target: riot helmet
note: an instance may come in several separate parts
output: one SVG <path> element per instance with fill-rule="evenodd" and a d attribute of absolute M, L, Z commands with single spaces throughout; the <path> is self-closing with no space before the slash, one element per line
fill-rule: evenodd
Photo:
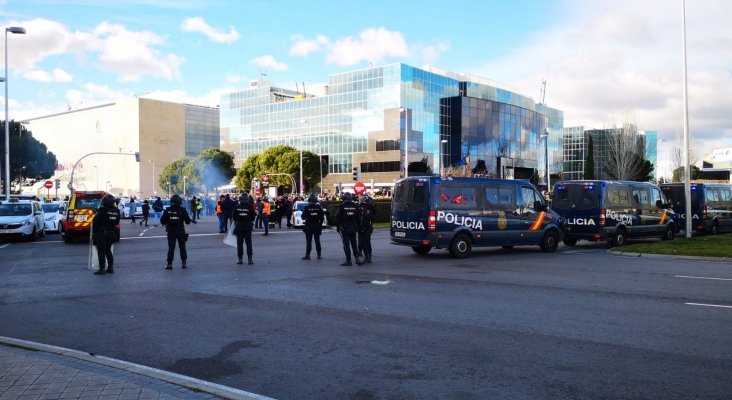
<path fill-rule="evenodd" d="M 246 193 L 242 193 L 239 198 L 239 203 L 245 205 L 249 205 L 250 203 L 250 196 Z"/>
<path fill-rule="evenodd" d="M 352 194 L 349 192 L 344 192 L 342 196 L 342 200 L 345 201 L 352 201 Z"/>
<path fill-rule="evenodd" d="M 174 194 L 171 198 L 170 200 L 172 205 L 179 205 L 179 207 L 182 203 L 182 199 L 178 194 Z"/>
<path fill-rule="evenodd" d="M 106 194 L 102 199 L 102 205 L 107 206 L 113 206 L 115 203 L 115 197 L 111 194 Z"/>
<path fill-rule="evenodd" d="M 313 193 L 314 194 L 310 194 L 308 198 L 308 202 L 311 204 L 313 204 L 317 203 L 317 196 Z"/>

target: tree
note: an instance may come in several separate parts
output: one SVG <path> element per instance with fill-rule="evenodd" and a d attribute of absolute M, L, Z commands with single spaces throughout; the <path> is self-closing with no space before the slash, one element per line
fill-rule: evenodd
<path fill-rule="evenodd" d="M 595 179 L 594 168 L 594 146 L 592 136 L 588 134 L 588 139 L 587 152 L 585 160 L 585 166 L 583 175 L 585 180 L 591 180 Z"/>
<path fill-rule="evenodd" d="M 619 180 L 648 181 L 648 172 L 645 171 L 650 164 L 652 170 L 652 164 L 644 159 L 644 142 L 640 137 L 636 126 L 632 124 L 627 123 L 621 128 L 615 129 L 607 136 L 607 144 L 608 152 L 605 166 L 607 175 L 611 179 Z"/>
<path fill-rule="evenodd" d="M 158 185 L 162 188 L 168 188 L 168 184 L 170 183 L 170 190 L 171 194 L 183 194 L 183 178 L 186 172 L 192 170 L 189 166 L 193 159 L 190 157 L 184 157 L 174 161 L 163 168 L 163 169 L 158 176 Z M 190 187 L 190 183 L 186 181 L 186 188 L 188 193 L 191 193 Z"/>
<path fill-rule="evenodd" d="M 684 182 L 684 169 L 686 169 L 683 166 L 676 168 L 673 172 L 672 182 Z M 701 178 L 701 171 L 696 165 L 691 165 L 691 179 L 693 180 Z"/>
<path fill-rule="evenodd" d="M 291 175 L 297 185 L 299 180 L 300 151 L 290 146 L 280 145 L 269 148 L 262 153 L 248 157 L 238 172 L 235 183 L 240 190 L 250 190 L 252 178 L 260 177 L 266 173 L 272 174 L 283 173 Z M 317 154 L 307 151 L 303 151 L 303 184 L 305 188 L 304 192 L 313 191 L 316 182 L 320 180 L 321 172 L 323 177 L 327 176 L 327 167 L 321 164 L 320 158 Z M 270 186 L 283 186 L 292 189 L 292 182 L 288 176 L 270 176 Z M 322 167 L 322 171 L 318 169 Z"/>
<path fill-rule="evenodd" d="M 9 138 L 10 144 L 9 160 L 10 168 L 10 181 L 20 181 L 21 175 L 24 181 L 28 181 L 31 185 L 40 180 L 44 180 L 53 176 L 57 163 L 57 159 L 54 153 L 50 152 L 45 144 L 41 143 L 32 136 L 32 132 L 26 130 L 23 125 L 14 121 L 10 121 L 10 134 Z M 0 139 L 0 153 L 5 154 L 5 141 Z M 5 128 L 5 121 L 0 126 L 3 133 Z M 2 168 L 3 172 L 3 183 L 4 181 L 4 168 Z"/>

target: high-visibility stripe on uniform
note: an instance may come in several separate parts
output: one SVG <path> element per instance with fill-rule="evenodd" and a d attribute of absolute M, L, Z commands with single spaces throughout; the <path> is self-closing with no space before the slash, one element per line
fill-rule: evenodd
<path fill-rule="evenodd" d="M 538 230 L 540 229 L 543 223 L 545 216 L 545 211 L 544 213 L 543 211 L 538 214 L 537 218 L 530 227 L 529 230 L 533 231 Z"/>

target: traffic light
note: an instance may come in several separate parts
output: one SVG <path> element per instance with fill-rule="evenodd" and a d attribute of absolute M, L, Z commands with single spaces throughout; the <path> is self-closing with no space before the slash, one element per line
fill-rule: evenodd
<path fill-rule="evenodd" d="M 58 189 L 61 187 L 60 183 L 60 179 L 55 179 L 55 188 Z"/>
<path fill-rule="evenodd" d="M 353 167 L 353 180 L 355 181 L 359 181 L 360 179 L 360 171 L 359 167 Z"/>
<path fill-rule="evenodd" d="M 136 162 L 138 162 L 139 164 L 140 160 L 140 152 L 135 152 L 135 156 Z"/>

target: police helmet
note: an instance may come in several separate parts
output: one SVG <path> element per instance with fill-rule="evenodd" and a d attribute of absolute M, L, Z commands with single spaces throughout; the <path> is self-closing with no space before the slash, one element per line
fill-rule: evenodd
<path fill-rule="evenodd" d="M 113 206 L 115 203 L 115 197 L 111 194 L 106 194 L 102 199 L 102 205 L 107 206 Z"/>
<path fill-rule="evenodd" d="M 309 203 L 313 204 L 317 203 L 317 197 L 314 193 L 309 195 L 308 200 Z"/>
<path fill-rule="evenodd" d="M 182 203 L 182 198 L 177 194 L 175 194 L 170 198 L 171 204 L 177 205 L 181 205 Z"/>
<path fill-rule="evenodd" d="M 248 205 L 250 202 L 250 197 L 248 194 L 244 193 L 242 193 L 239 198 L 239 203 L 242 204 Z"/>
<path fill-rule="evenodd" d="M 344 194 L 343 192 L 342 200 L 345 201 L 352 201 L 352 194 L 349 192 L 345 192 Z"/>

